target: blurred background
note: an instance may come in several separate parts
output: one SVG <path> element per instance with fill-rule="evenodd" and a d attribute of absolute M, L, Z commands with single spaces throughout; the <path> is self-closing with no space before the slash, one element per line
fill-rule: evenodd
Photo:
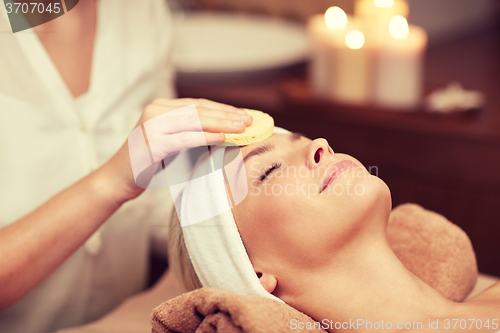
<path fill-rule="evenodd" d="M 474 244 L 480 272 L 500 276 L 500 2 L 495 0 L 405 0 L 410 12 L 402 14 L 410 25 L 401 39 L 391 41 L 389 36 L 372 36 L 374 28 L 357 12 L 355 0 L 169 0 L 175 14 L 177 83 L 179 97 L 201 97 L 242 107 L 258 109 L 270 113 L 278 126 L 302 133 L 310 138 L 325 137 L 336 152 L 344 152 L 356 157 L 366 166 L 377 166 L 378 174 L 391 189 L 394 206 L 406 202 L 414 202 L 443 215 L 466 231 Z M 340 35 L 340 44 L 333 43 L 334 35 L 324 24 L 324 12 L 331 6 L 339 6 L 364 34 L 364 46 L 347 47 L 342 44 L 347 31 Z M 422 30 L 422 42 L 406 47 L 401 40 L 411 39 L 412 30 Z M 359 98 L 360 84 L 356 79 L 363 78 L 367 93 Z M 323 93 L 319 87 L 322 75 L 326 81 Z M 394 104 L 378 103 L 384 98 L 398 102 Z M 379 91 L 382 85 L 389 87 L 385 93 Z M 405 99 L 404 92 L 416 97 Z M 442 90 L 454 81 L 452 88 Z M 408 90 L 397 90 L 406 85 Z M 339 98 L 346 93 L 350 98 Z"/>

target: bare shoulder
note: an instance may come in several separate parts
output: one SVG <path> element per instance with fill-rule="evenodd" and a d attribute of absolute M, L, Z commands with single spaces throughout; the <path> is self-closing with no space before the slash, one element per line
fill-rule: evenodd
<path fill-rule="evenodd" d="M 448 333 L 483 332 L 495 333 L 500 332 L 500 281 L 473 297 L 466 302 L 460 304 L 457 311 L 448 317 L 429 319 L 427 323 L 424 322 L 422 329 L 413 329 L 403 331 L 407 333 L 448 332 Z"/>
<path fill-rule="evenodd" d="M 492 306 L 496 306 L 497 311 L 500 312 L 500 281 L 498 281 L 492 285 L 488 288 L 482 292 L 476 295 L 469 300 L 465 304 L 473 305 Z"/>

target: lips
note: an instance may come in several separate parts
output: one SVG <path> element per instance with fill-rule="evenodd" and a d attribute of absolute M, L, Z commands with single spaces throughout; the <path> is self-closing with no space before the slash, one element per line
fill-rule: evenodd
<path fill-rule="evenodd" d="M 321 188 L 320 193 L 323 192 L 328 185 L 345 172 L 347 172 L 348 169 L 358 167 L 358 165 L 353 162 L 349 160 L 342 160 L 329 166 L 326 175 L 322 181 L 322 185 Z"/>

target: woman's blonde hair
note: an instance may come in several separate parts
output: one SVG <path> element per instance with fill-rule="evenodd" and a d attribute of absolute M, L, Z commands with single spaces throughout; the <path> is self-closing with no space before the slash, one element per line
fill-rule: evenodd
<path fill-rule="evenodd" d="M 188 254 L 178 216 L 174 208 L 172 215 L 171 223 L 169 227 L 168 242 L 168 252 L 169 268 L 173 273 L 176 279 L 181 282 L 186 291 L 190 291 L 202 287 L 201 283 L 197 276 Z"/>

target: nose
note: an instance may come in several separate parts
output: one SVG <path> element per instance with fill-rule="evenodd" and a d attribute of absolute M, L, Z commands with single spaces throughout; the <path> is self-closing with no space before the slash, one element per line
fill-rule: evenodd
<path fill-rule="evenodd" d="M 326 163 L 328 163 L 329 157 L 333 156 L 334 152 L 329 145 L 327 140 L 323 138 L 319 138 L 310 142 L 308 149 L 307 158 L 307 164 L 311 167 L 316 167 Z"/>

